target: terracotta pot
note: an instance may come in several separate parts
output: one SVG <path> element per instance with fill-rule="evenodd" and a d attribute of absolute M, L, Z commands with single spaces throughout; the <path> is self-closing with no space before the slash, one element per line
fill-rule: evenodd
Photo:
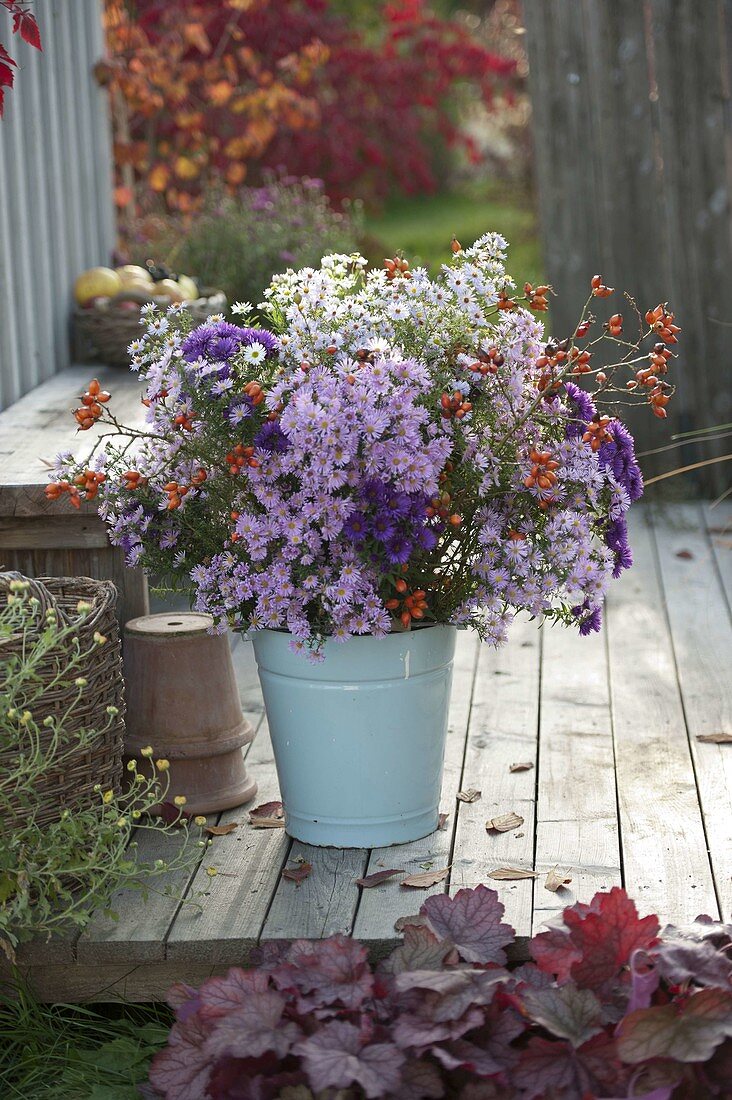
<path fill-rule="evenodd" d="M 186 795 L 186 810 L 195 814 L 213 812 L 245 804 L 256 794 L 256 783 L 248 777 L 241 748 L 254 738 L 253 726 L 243 717 L 227 635 L 208 633 L 213 621 L 209 615 L 188 612 L 147 615 L 127 621 L 124 631 L 124 666 L 127 705 L 125 756 L 139 758 L 142 747 L 152 745 L 155 757 L 170 760 L 170 787 L 166 798 L 171 800 L 177 795 Z"/>

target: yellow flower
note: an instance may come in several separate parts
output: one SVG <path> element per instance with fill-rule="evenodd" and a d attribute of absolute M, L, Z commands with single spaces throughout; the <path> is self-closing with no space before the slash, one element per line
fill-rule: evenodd
<path fill-rule="evenodd" d="M 157 760 L 155 764 L 157 770 L 161 771 L 165 771 L 169 769 L 170 765 L 168 759 L 162 758 Z"/>
<path fill-rule="evenodd" d="M 216 876 L 218 872 L 215 867 L 211 866 L 206 868 L 206 874 L 211 878 Z"/>
<path fill-rule="evenodd" d="M 103 795 L 103 800 L 104 804 L 110 804 L 113 800 L 114 796 L 114 792 L 111 790 L 106 790 Z"/>
<path fill-rule="evenodd" d="M 25 725 L 32 719 L 32 713 L 28 710 L 24 710 L 19 720 L 20 724 Z"/>
<path fill-rule="evenodd" d="M 87 601 L 81 600 L 77 603 L 77 607 L 76 609 L 79 614 L 83 614 L 88 612 L 92 610 L 92 604 Z"/>
<path fill-rule="evenodd" d="M 179 807 L 181 807 L 185 805 L 187 801 L 187 797 L 183 795 L 179 795 L 174 797 L 174 804 Z"/>
<path fill-rule="evenodd" d="M 205 816 L 197 815 L 194 820 L 196 825 L 201 826 L 201 827 L 205 825 L 207 820 Z"/>
<path fill-rule="evenodd" d="M 132 759 L 127 763 L 126 767 L 129 772 L 136 772 L 136 760 Z"/>
<path fill-rule="evenodd" d="M 127 819 L 123 816 L 118 819 L 116 823 L 118 827 L 122 828 L 126 826 L 128 823 Z"/>
<path fill-rule="evenodd" d="M 141 811 L 139 810 L 133 810 L 132 813 L 132 817 L 134 820 L 138 820 L 141 816 Z"/>
<path fill-rule="evenodd" d="M 101 646 L 105 644 L 107 640 L 106 636 L 102 635 L 99 631 L 95 631 L 93 636 L 93 640 L 97 643 L 97 645 Z"/>
<path fill-rule="evenodd" d="M 141 749 L 141 755 L 144 757 L 151 757 L 153 754 L 153 747 L 149 745 Z"/>
<path fill-rule="evenodd" d="M 81 687 L 86 686 L 88 682 L 86 678 L 82 677 L 78 677 L 74 681 L 76 686 Z"/>

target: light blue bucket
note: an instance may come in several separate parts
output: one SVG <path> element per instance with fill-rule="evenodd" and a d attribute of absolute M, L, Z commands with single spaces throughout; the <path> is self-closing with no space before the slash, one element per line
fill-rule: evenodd
<path fill-rule="evenodd" d="M 344 847 L 378 847 L 420 839 L 437 828 L 456 632 L 454 627 L 439 625 L 377 638 L 355 637 L 343 643 L 325 642 L 325 660 L 316 665 L 289 651 L 287 632 L 256 630 L 251 635 L 261 681 L 289 835 L 313 845 Z"/>

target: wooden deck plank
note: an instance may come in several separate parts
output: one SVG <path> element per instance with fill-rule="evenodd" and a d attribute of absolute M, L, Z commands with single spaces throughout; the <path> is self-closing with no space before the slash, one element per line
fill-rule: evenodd
<path fill-rule="evenodd" d="M 492 870 L 503 865 L 531 870 L 534 866 L 534 838 L 541 632 L 536 623 L 518 619 L 514 622 L 509 643 L 499 650 L 481 646 L 471 709 L 462 785 L 482 790 L 482 799 L 473 803 L 459 803 L 454 856 L 450 887 L 452 893 L 463 887 L 473 887 L 482 882 L 496 890 L 505 907 L 505 919 L 516 931 L 515 957 L 523 957 L 532 929 L 532 880 L 494 881 L 485 877 Z M 486 820 L 513 810 L 525 819 L 521 829 L 503 833 L 485 831 Z M 535 766 L 527 771 L 510 772 L 510 764 L 530 760 Z"/>
<path fill-rule="evenodd" d="M 163 1002 L 173 982 L 180 981 L 196 987 L 210 976 L 226 972 L 227 967 L 195 962 L 178 964 L 173 970 L 167 962 L 132 964 L 118 962 L 113 964 L 55 965 L 19 965 L 18 974 L 38 1001 L 50 1003 L 134 1003 Z"/>
<path fill-rule="evenodd" d="M 166 957 L 170 960 L 208 962 L 219 965 L 245 964 L 251 950 L 258 942 L 291 842 L 283 829 L 255 830 L 248 824 L 247 807 L 225 811 L 220 818 L 220 825 L 235 821 L 241 825 L 229 835 L 215 837 L 192 883 L 191 890 L 201 902 L 201 908 L 182 907 L 174 921 L 168 937 Z M 261 803 L 280 798 L 268 726 L 264 718 L 247 757 L 248 770 L 259 786 L 255 802 Z M 215 869 L 215 876 L 209 877 L 209 869 Z"/>
<path fill-rule="evenodd" d="M 706 527 L 710 538 L 716 564 L 727 599 L 728 607 L 732 608 L 732 502 L 729 498 L 712 507 L 706 504 L 702 505 Z"/>
<path fill-rule="evenodd" d="M 479 642 L 471 632 L 458 631 L 441 801 L 441 809 L 449 814 L 446 828 L 412 843 L 372 849 L 366 872 L 370 874 L 384 869 L 402 868 L 412 874 L 448 866 L 452 857 L 457 804 L 456 796 L 461 786 L 466 737 L 476 668 Z M 415 913 L 429 894 L 445 892 L 447 881 L 422 891 L 399 887 L 394 881 L 388 881 L 378 886 L 362 890 L 353 932 L 354 936 L 368 945 L 373 954 L 387 953 L 400 939 L 394 928 L 395 921 L 400 917 Z"/>
<path fill-rule="evenodd" d="M 314 846 L 294 841 L 291 848 L 288 865 L 295 867 L 298 860 L 308 861 L 312 866 L 311 875 L 300 884 L 281 878 L 276 888 L 273 900 L 261 934 L 261 941 L 286 940 L 305 938 L 324 938 L 335 933 L 349 934 L 352 930 L 358 904 L 359 889 L 354 880 L 363 875 L 369 858 L 368 849 L 342 849 Z"/>
<path fill-rule="evenodd" d="M 631 519 L 631 543 L 636 563 L 613 587 L 608 600 L 607 617 L 612 712 L 615 743 L 624 884 L 642 912 L 657 912 L 662 922 L 686 923 L 702 912 L 719 916 L 665 612 L 654 556 L 652 534 L 642 508 Z"/>
<path fill-rule="evenodd" d="M 730 673 L 732 654 L 732 627 L 716 566 L 714 551 L 709 541 L 700 507 L 675 507 L 672 518 L 657 510 L 654 514 L 654 532 L 685 715 L 705 826 L 707 843 L 721 910 L 727 920 L 732 915 L 732 745 L 699 743 L 696 739 L 699 735 L 722 733 L 732 734 L 732 680 Z"/>
<path fill-rule="evenodd" d="M 534 883 L 534 931 L 552 915 L 576 901 L 588 902 L 596 892 L 621 883 L 614 754 L 605 638 L 602 633 L 582 638 L 575 629 L 543 628 L 536 841 L 536 870 L 543 873 Z M 545 872 L 556 866 L 570 873 L 572 884 L 553 893 L 544 888 Z"/>

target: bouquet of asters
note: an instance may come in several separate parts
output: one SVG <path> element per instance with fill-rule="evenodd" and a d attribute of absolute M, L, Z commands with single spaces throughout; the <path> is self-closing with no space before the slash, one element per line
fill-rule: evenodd
<path fill-rule="evenodd" d="M 631 301 L 639 332 L 628 339 L 620 313 L 601 325 L 590 312 L 594 301 L 614 292 L 596 275 L 576 330 L 564 339 L 546 338 L 536 314 L 546 309 L 551 288 L 527 284 L 518 292 L 505 272 L 505 240 L 489 232 L 468 249 L 453 241 L 451 260 L 436 278 L 396 256 L 374 271 L 360 255 L 328 255 L 319 266 L 275 275 L 259 308 L 235 306 L 240 325 L 216 317 L 196 327 L 181 307 L 146 310 L 144 333 L 130 348 L 132 365 L 146 385 L 147 429 L 136 432 L 119 423 L 98 383 L 92 382 L 75 415 L 82 431 L 99 422 L 107 426 L 83 464 L 60 455 L 48 492 L 52 498 L 98 499 L 113 543 L 124 548 L 129 563 L 194 589 L 194 607 L 239 630 L 264 627 L 289 631 L 292 647 L 317 655 L 322 639 L 384 634 L 434 622 L 472 626 L 490 643 L 501 644 L 516 612 L 577 625 L 582 634 L 599 629 L 606 586 L 631 563 L 625 515 L 643 488 L 631 434 L 601 401 L 645 401 L 660 418 L 674 389 L 665 379 L 679 330 L 666 304 L 641 315 Z M 612 347 L 614 361 L 597 369 L 591 360 L 600 341 Z"/>

